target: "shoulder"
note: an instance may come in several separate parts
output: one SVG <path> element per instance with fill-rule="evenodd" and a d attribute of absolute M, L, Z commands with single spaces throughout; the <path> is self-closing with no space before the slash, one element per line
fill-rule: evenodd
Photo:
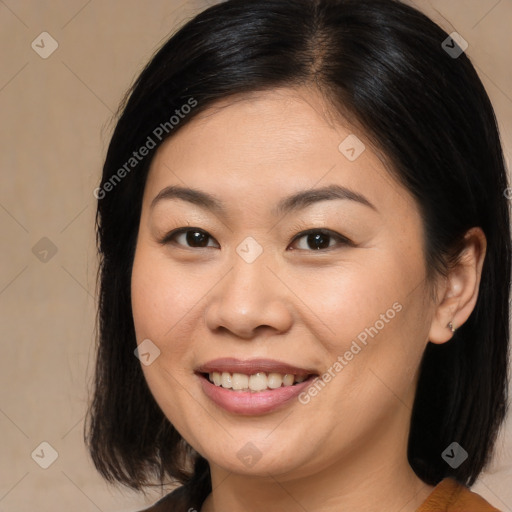
<path fill-rule="evenodd" d="M 194 510 L 186 505 L 186 498 L 183 486 L 181 486 L 166 495 L 150 507 L 138 512 L 172 512 L 176 511 L 185 512 L 193 512 Z"/>
<path fill-rule="evenodd" d="M 454 479 L 449 477 L 444 479 L 437 485 L 424 503 L 418 508 L 416 512 L 501 512 L 491 505 L 482 497 Z"/>

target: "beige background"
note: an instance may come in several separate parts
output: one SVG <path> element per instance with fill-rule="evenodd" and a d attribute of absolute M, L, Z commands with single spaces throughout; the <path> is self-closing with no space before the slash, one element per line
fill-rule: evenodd
<path fill-rule="evenodd" d="M 112 115 L 125 90 L 160 43 L 177 26 L 207 5 L 206 1 L 153 0 L 145 2 L 133 0 L 56 0 L 49 2 L 30 0 L 0 0 L 0 37 L 2 61 L 0 68 L 0 224 L 1 228 L 0 303 L 2 335 L 0 366 L 0 512 L 129 511 L 142 509 L 161 495 L 155 491 L 148 498 L 107 486 L 94 469 L 82 442 L 83 422 L 92 370 L 94 341 L 96 260 L 94 234 L 95 189 L 112 127 Z M 438 21 L 449 32 L 456 30 L 469 42 L 468 55 L 472 58 L 495 106 L 509 161 L 512 142 L 512 0 L 418 0 L 411 2 Z M 474 488 L 502 511 L 512 511 L 512 419 L 498 446 L 498 458 Z M 45 30 L 59 43 L 56 52 L 43 60 L 30 45 Z M 47 441 L 59 455 L 51 466 L 44 470 L 36 462 L 49 461 L 49 450 L 38 445 Z"/>

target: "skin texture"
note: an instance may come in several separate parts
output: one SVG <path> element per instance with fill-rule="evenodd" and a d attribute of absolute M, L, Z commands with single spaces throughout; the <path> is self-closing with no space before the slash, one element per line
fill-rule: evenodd
<path fill-rule="evenodd" d="M 433 490 L 417 477 L 407 462 L 406 447 L 419 363 L 427 342 L 442 343 L 451 340 L 450 320 L 457 327 L 464 323 L 475 306 L 485 249 L 485 237 L 479 228 L 468 232 L 467 247 L 460 264 L 445 278 L 427 284 L 423 245 L 423 226 L 417 205 L 407 190 L 395 182 L 361 131 L 329 116 L 325 102 L 315 88 L 280 89 L 228 99 L 197 117 L 160 147 L 151 165 L 145 189 L 132 277 L 132 306 L 138 344 L 148 337 L 162 353 L 150 366 L 142 366 L 151 391 L 166 416 L 189 443 L 210 462 L 213 490 L 202 507 L 202 512 L 301 511 L 414 511 Z M 218 357 L 271 358 L 324 373 L 346 352 L 357 335 L 374 324 L 397 302 L 401 308 L 307 405 L 295 401 L 280 410 L 252 417 L 228 413 L 204 395 L 194 368 Z M 325 200 L 277 217 L 270 213 L 281 198 L 299 191 L 333 184 L 344 186 L 366 197 L 376 209 L 351 200 Z M 171 185 L 187 186 L 213 194 L 225 203 L 225 216 L 178 199 L 166 199 L 150 204 L 162 189 Z M 206 247 L 188 245 L 184 235 L 176 235 L 174 242 L 160 243 L 168 232 L 185 225 L 207 231 Z M 337 147 L 350 134 L 355 134 L 367 147 L 355 161 L 349 161 Z M 254 237 L 264 252 L 248 264 L 235 250 L 246 237 Z M 326 249 L 317 250 L 307 236 L 294 239 L 302 230 L 331 229 L 333 236 L 324 238 Z M 236 454 L 250 441 L 262 456 L 252 467 L 245 466 Z M 336 240 L 336 233 L 350 239 L 352 245 Z M 432 283 L 438 296 L 432 299 Z"/>

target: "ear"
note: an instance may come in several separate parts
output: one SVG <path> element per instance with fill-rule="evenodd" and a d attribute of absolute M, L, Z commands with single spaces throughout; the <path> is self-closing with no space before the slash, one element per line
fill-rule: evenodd
<path fill-rule="evenodd" d="M 444 343 L 452 339 L 453 333 L 448 325 L 451 321 L 455 329 L 459 327 L 466 322 L 474 308 L 477 300 L 482 269 L 487 247 L 486 237 L 481 228 L 475 227 L 467 231 L 464 238 L 465 243 L 457 263 L 450 271 L 443 284 L 439 289 L 439 302 L 434 312 L 429 333 L 429 341 L 436 344 Z"/>

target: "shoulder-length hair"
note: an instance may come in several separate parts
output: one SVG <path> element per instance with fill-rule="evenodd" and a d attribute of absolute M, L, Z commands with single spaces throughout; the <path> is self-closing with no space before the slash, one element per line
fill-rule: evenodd
<path fill-rule="evenodd" d="M 481 226 L 488 240 L 477 304 L 467 321 L 446 344 L 428 344 L 423 356 L 411 422 L 408 449 L 409 463 L 420 478 L 432 486 L 448 475 L 470 486 L 488 462 L 506 409 L 511 250 L 506 171 L 494 112 L 486 91 L 468 57 L 445 31 L 420 12 L 395 0 L 231 0 L 212 6 L 189 21 L 160 48 L 136 80 L 121 105 L 119 118 L 108 148 L 100 187 L 94 192 L 98 200 L 96 226 L 100 261 L 99 280 L 98 342 L 93 396 L 88 411 L 84 436 L 94 464 L 104 478 L 140 490 L 154 482 L 176 482 L 183 485 L 175 500 L 198 507 L 210 490 L 209 463 L 188 445 L 158 407 L 149 389 L 134 351 L 136 343 L 131 307 L 130 280 L 144 188 L 150 163 L 160 144 L 217 101 L 238 94 L 287 86 L 314 85 L 321 91 L 333 111 L 358 124 L 390 163 L 390 170 L 414 197 L 420 209 L 425 229 L 424 254 L 429 277 L 445 275 L 460 253 L 462 236 L 470 227 Z M 469 459 L 454 469 L 443 460 L 441 453 L 455 440 L 469 453 Z M 144 146 L 148 152 L 143 158 L 138 150 Z"/>

